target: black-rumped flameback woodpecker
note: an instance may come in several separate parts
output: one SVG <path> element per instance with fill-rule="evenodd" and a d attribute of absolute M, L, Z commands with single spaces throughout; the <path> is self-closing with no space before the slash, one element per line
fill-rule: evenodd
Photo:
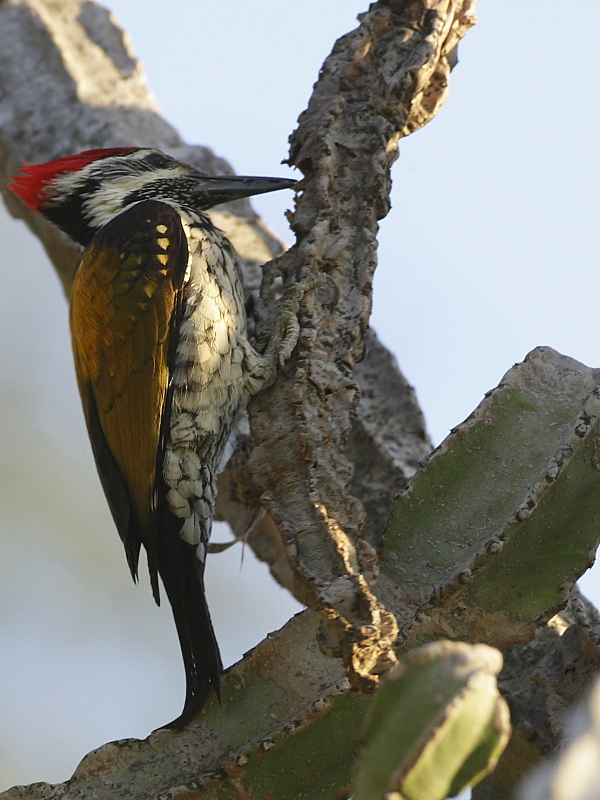
<path fill-rule="evenodd" d="M 242 289 L 234 249 L 203 211 L 226 201 L 294 186 L 292 180 L 252 177 L 211 177 L 156 150 L 130 147 L 88 151 L 35 166 L 24 166 L 9 187 L 28 207 L 45 216 L 84 248 L 71 293 L 70 320 L 76 371 L 88 430 L 100 478 L 135 581 L 141 545 L 146 549 L 153 596 L 159 603 L 159 574 L 171 604 L 183 656 L 187 688 L 183 712 L 168 727 L 182 727 L 201 710 L 211 686 L 218 692 L 222 663 L 205 598 L 203 577 L 214 509 L 217 475 L 231 454 L 237 432 L 243 425 L 247 399 L 262 386 L 272 370 L 272 358 L 258 354 L 248 341 Z"/>

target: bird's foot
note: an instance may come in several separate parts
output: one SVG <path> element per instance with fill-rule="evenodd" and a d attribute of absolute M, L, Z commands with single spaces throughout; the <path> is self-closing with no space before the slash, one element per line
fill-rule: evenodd
<path fill-rule="evenodd" d="M 266 352 L 274 358 L 276 368 L 282 366 L 290 357 L 298 341 L 300 330 L 298 315 L 301 303 L 306 293 L 311 290 L 324 285 L 329 277 L 322 273 L 315 272 L 285 289 L 277 315 L 275 329 Z"/>

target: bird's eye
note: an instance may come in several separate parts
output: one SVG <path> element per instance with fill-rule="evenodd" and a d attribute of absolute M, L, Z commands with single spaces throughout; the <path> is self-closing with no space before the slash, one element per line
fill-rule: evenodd
<path fill-rule="evenodd" d="M 145 159 L 145 161 L 154 167 L 167 167 L 168 163 L 167 159 L 161 153 L 155 152 L 148 155 Z"/>

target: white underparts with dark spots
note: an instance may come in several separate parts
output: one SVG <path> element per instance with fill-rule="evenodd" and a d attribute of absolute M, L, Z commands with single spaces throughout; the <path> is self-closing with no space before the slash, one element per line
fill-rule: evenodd
<path fill-rule="evenodd" d="M 173 390 L 169 432 L 164 454 L 163 476 L 168 488 L 167 501 L 173 514 L 182 520 L 181 539 L 195 546 L 198 559 L 204 563 L 213 518 L 216 490 L 216 476 L 231 455 L 234 448 L 229 438 L 244 429 L 245 408 L 248 398 L 246 383 L 255 361 L 261 361 L 247 340 L 243 296 L 235 262 L 228 243 L 218 230 L 198 226 L 184 218 L 183 223 L 188 241 L 189 257 L 184 290 L 185 305 L 170 379 Z"/>

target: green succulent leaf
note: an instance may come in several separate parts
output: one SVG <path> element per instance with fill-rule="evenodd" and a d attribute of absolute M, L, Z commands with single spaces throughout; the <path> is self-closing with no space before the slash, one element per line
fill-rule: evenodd
<path fill-rule="evenodd" d="M 479 781 L 492 769 L 508 740 L 510 729 L 508 708 L 497 690 L 496 677 L 503 663 L 499 651 L 486 646 L 443 641 L 427 645 L 409 653 L 385 681 L 373 699 L 363 730 L 363 746 L 357 764 L 354 791 L 355 800 L 380 800 L 390 793 L 403 800 L 442 800 Z"/>

